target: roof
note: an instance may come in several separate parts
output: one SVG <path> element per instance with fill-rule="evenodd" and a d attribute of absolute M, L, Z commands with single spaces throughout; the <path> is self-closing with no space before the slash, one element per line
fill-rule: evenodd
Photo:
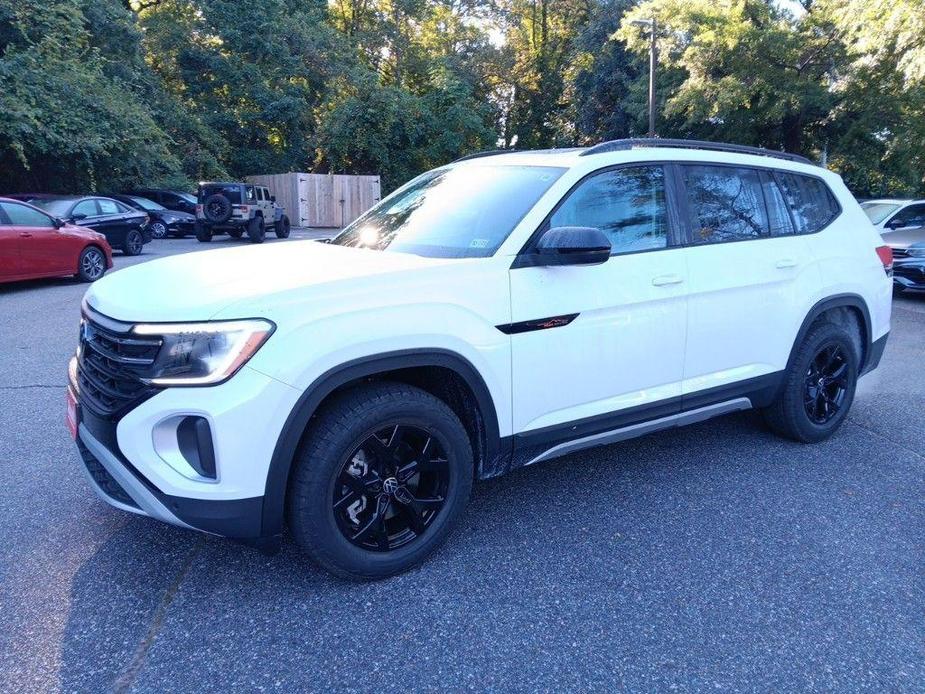
<path fill-rule="evenodd" d="M 706 151 L 713 153 L 718 161 L 723 161 L 722 153 L 734 158 L 744 155 L 759 161 L 780 160 L 807 166 L 816 166 L 810 160 L 800 155 L 744 145 L 693 140 L 650 138 L 631 138 L 610 141 L 587 147 L 535 150 L 495 150 L 471 154 L 455 161 L 454 164 L 483 158 L 496 158 L 504 156 L 504 163 L 557 166 L 573 166 L 581 162 L 581 158 L 620 152 L 630 153 L 644 152 L 646 157 L 661 159 L 694 159 Z M 638 159 L 643 158 L 636 156 L 628 159 Z"/>

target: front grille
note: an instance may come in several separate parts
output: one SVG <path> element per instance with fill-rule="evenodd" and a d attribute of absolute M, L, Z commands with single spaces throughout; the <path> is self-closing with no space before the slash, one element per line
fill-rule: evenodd
<path fill-rule="evenodd" d="M 85 316 L 81 331 L 77 373 L 80 403 L 107 417 L 118 417 L 130 408 L 153 394 L 157 389 L 145 384 L 142 379 L 149 375 L 162 341 L 159 337 L 136 336 L 126 332 L 117 332 Z"/>
<path fill-rule="evenodd" d="M 903 248 L 892 247 L 892 254 L 894 259 L 904 258 L 909 257 L 908 250 Z"/>
<path fill-rule="evenodd" d="M 89 450 L 78 437 L 77 443 L 81 457 L 90 475 L 98 487 L 109 497 L 125 505 L 135 508 L 139 508 L 137 504 L 123 488 Z"/>

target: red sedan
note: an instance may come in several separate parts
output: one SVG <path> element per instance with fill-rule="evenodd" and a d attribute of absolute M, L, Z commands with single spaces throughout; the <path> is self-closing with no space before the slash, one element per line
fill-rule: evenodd
<path fill-rule="evenodd" d="M 102 234 L 65 223 L 26 203 L 7 198 L 0 198 L 0 282 L 6 282 L 49 277 L 74 276 L 85 282 L 91 282 L 102 277 L 106 270 L 112 267 L 112 249 Z"/>

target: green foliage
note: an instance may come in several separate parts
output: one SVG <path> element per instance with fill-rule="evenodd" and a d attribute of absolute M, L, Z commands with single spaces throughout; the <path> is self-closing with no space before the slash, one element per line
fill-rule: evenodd
<path fill-rule="evenodd" d="M 662 136 L 716 139 L 798 151 L 829 162 L 859 195 L 925 193 L 925 18 L 921 0 L 816 0 L 797 4 L 755 0 L 264 0 L 256 3 L 221 0 L 0 0 L 0 190 L 82 191 L 145 184 L 187 187 L 197 180 L 299 170 L 379 173 L 387 190 L 425 170 L 481 148 L 566 146 L 645 134 L 647 127 L 648 39 L 632 19 L 655 17 L 659 22 L 656 127 Z"/>

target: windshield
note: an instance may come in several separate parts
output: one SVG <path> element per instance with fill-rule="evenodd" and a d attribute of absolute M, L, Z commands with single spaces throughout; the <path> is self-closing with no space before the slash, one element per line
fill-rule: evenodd
<path fill-rule="evenodd" d="M 524 216 L 566 169 L 551 167 L 488 165 L 467 165 L 459 167 L 439 169 L 425 173 L 398 190 L 351 224 L 330 243 L 408 253 L 429 257 L 489 257 L 494 253 Z"/>
<path fill-rule="evenodd" d="M 860 205 L 870 219 L 873 224 L 878 224 L 900 207 L 900 205 L 895 203 L 887 203 L 865 202 Z"/>
<path fill-rule="evenodd" d="M 73 205 L 74 201 L 73 199 L 38 199 L 31 203 L 45 210 L 49 213 L 55 216 L 61 216 L 66 215 L 71 206 Z"/>
<path fill-rule="evenodd" d="M 143 197 L 130 196 L 130 199 L 140 207 L 145 210 L 157 211 L 158 210 L 166 210 L 166 208 L 159 204 L 153 201 Z"/>

